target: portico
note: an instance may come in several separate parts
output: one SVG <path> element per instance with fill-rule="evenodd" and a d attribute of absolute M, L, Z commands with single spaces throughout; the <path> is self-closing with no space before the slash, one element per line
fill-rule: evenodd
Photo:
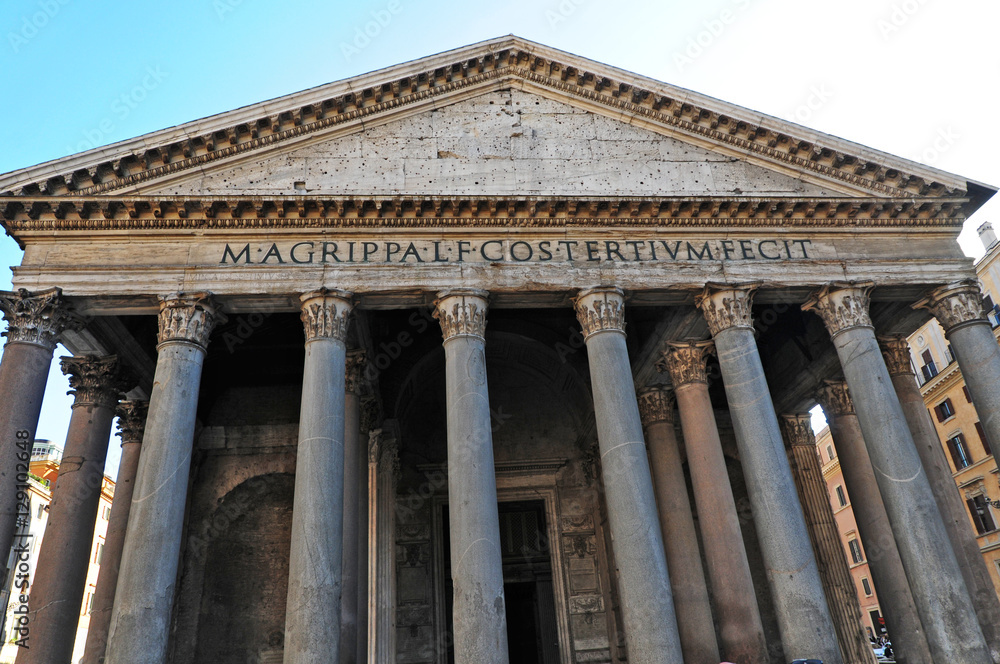
<path fill-rule="evenodd" d="M 882 499 L 900 560 L 892 579 L 910 594 L 933 657 L 962 664 L 991 662 L 986 638 L 874 335 L 904 335 L 939 311 L 960 361 L 983 357 L 968 384 L 983 405 L 1000 379 L 999 350 L 984 342 L 970 264 L 953 239 L 993 188 L 747 111 L 513 37 L 479 44 L 152 135 L 141 140 L 0 177 L 2 223 L 26 250 L 12 292 L 0 300 L 13 331 L 47 325 L 43 343 L 10 336 L 0 367 L 0 404 L 11 403 L 10 429 L 33 431 L 38 415 L 34 400 L 57 338 L 77 355 L 114 355 L 139 379 L 129 399 L 150 399 L 108 634 L 107 662 L 488 662 L 768 663 L 811 657 L 832 664 L 862 663 L 847 593 L 835 592 L 823 526 L 803 508 L 776 413 L 806 413 L 828 381 L 847 380 L 875 478 L 865 486 Z M 934 581 L 916 578 L 933 556 Z"/>

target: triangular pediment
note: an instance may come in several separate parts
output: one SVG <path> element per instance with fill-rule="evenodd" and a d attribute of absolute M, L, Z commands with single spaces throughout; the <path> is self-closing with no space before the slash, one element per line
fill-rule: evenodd
<path fill-rule="evenodd" d="M 371 195 L 544 196 L 614 195 L 621 196 L 776 196 L 832 196 L 834 191 L 786 174 L 566 103 L 518 89 L 490 90 L 480 95 L 372 127 L 358 127 L 354 133 L 327 138 L 319 137 L 303 147 L 253 156 L 233 165 L 193 173 L 165 184 L 154 181 L 136 193 L 154 196 L 284 196 L 295 195 L 324 196 Z"/>
<path fill-rule="evenodd" d="M 581 195 L 780 194 L 896 199 L 933 198 L 959 201 L 967 215 L 996 191 L 992 187 L 664 83 L 509 35 L 250 106 L 0 176 L 0 195 L 27 197 L 110 197 L 218 191 L 227 175 L 248 186 L 239 195 L 254 193 L 258 186 L 296 195 L 295 183 L 341 194 L 361 185 L 367 192 L 447 193 L 449 186 L 515 195 L 550 193 Z M 548 110 L 520 116 L 536 134 L 516 136 L 515 117 L 484 113 L 483 105 L 504 106 L 508 100 Z M 405 150 L 385 159 L 390 132 L 410 130 Z M 554 115 L 580 129 L 584 138 L 552 126 Z M 474 116 L 471 137 L 461 117 Z M 496 168 L 505 159 L 512 168 Z M 339 177 L 328 171 L 342 166 Z"/>

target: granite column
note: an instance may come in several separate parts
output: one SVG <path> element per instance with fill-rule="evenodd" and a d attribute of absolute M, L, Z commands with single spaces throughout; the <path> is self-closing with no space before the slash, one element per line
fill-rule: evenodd
<path fill-rule="evenodd" d="M 160 298 L 159 328 L 156 369 L 133 495 L 113 608 L 106 662 L 110 664 L 163 664 L 166 658 L 170 623 L 178 568 L 201 375 L 210 335 L 217 322 L 225 320 L 208 293 L 179 293 Z"/>
<path fill-rule="evenodd" d="M 669 343 L 663 352 L 659 367 L 669 371 L 676 395 L 708 572 L 718 622 L 722 653 L 726 659 L 737 664 L 755 664 L 768 662 L 767 647 L 750 569 L 743 542 L 739 518 L 709 393 L 706 369 L 707 357 L 715 350 L 711 341 L 698 342 Z"/>
<path fill-rule="evenodd" d="M 103 473 L 116 406 L 122 394 L 135 384 L 124 375 L 116 356 L 103 357 L 68 357 L 61 360 L 62 369 L 68 376 L 74 401 L 63 454 L 49 507 L 49 515 L 29 596 L 28 626 L 30 630 L 30 647 L 18 649 L 17 664 L 70 664 L 83 599 L 103 481 Z"/>
<path fill-rule="evenodd" d="M 696 301 L 704 314 L 715 343 L 764 561 L 769 578 L 785 654 L 791 659 L 820 659 L 826 664 L 841 664 L 842 660 L 832 619 L 828 609 L 807 529 L 798 498 L 754 335 L 751 312 L 752 289 L 709 285 Z"/>
<path fill-rule="evenodd" d="M 366 659 L 361 655 L 359 637 L 366 626 L 359 622 L 359 593 L 361 565 L 368 563 L 359 558 L 359 540 L 367 535 L 367 523 L 362 527 L 361 517 L 360 488 L 362 484 L 367 490 L 367 440 L 362 450 L 361 429 L 361 409 L 360 380 L 364 362 L 364 350 L 353 350 L 347 353 L 345 376 L 344 492 L 343 499 L 343 540 L 340 657 L 340 664 L 362 664 Z M 365 472 L 361 474 L 362 461 Z"/>
<path fill-rule="evenodd" d="M 305 354 L 296 464 L 285 629 L 284 664 L 327 664 L 340 661 L 344 478 L 346 357 L 345 342 L 353 304 L 351 293 L 323 288 L 301 295 L 301 314 L 305 335 Z"/>
<path fill-rule="evenodd" d="M 441 293 L 435 303 L 435 316 L 440 322 L 444 339 L 446 386 L 449 514 L 450 524 L 451 570 L 453 585 L 453 627 L 455 664 L 507 664 L 508 650 L 496 485 L 485 353 L 485 332 L 488 303 L 486 291 L 458 289 Z"/>
<path fill-rule="evenodd" d="M 933 661 L 954 664 L 979 664 L 992 661 L 931 488 L 881 354 L 868 311 L 871 284 L 833 284 L 823 287 L 802 308 L 815 311 L 824 321 L 838 354 L 848 384 L 874 472 L 911 591 L 925 631 Z"/>
<path fill-rule="evenodd" d="M 603 286 L 582 291 L 575 300 L 576 314 L 583 330 L 590 370 L 605 498 L 618 572 L 618 581 L 629 661 L 635 664 L 680 664 L 683 660 L 666 559 L 625 338 L 624 295 L 617 287 Z"/>
<path fill-rule="evenodd" d="M 704 569 L 683 470 L 680 451 L 674 428 L 674 399 L 671 390 L 660 387 L 651 387 L 640 391 L 638 401 L 640 414 L 646 435 L 647 449 L 676 612 L 682 651 L 685 664 L 718 664 L 720 658 Z"/>
<path fill-rule="evenodd" d="M 99 573 L 93 601 L 82 664 L 104 664 L 114 599 L 127 527 L 148 407 L 148 401 L 124 401 L 119 403 L 116 413 L 118 420 L 118 434 L 121 440 L 121 455 Z"/>

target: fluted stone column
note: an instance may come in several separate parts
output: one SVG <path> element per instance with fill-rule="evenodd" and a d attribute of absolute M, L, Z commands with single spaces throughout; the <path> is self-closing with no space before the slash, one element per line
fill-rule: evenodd
<path fill-rule="evenodd" d="M 718 664 L 720 658 L 706 580 L 674 426 L 674 398 L 671 390 L 660 387 L 651 387 L 640 391 L 638 400 L 640 415 L 645 430 L 647 449 L 678 623 L 679 635 L 685 664 Z"/>
<path fill-rule="evenodd" d="M 781 423 L 790 463 L 819 565 L 821 578 L 835 626 L 845 664 L 874 664 L 875 657 L 864 627 L 856 587 L 848 565 L 820 464 L 809 413 L 781 415 Z M 888 607 L 889 603 L 884 601 L 883 606 Z"/>
<path fill-rule="evenodd" d="M 971 279 L 936 289 L 913 307 L 929 309 L 944 329 L 983 427 L 989 440 L 1000 444 L 1000 347 L 983 310 L 982 295 L 977 282 Z"/>
<path fill-rule="evenodd" d="M 439 320 L 444 336 L 447 400 L 447 430 L 451 571 L 453 582 L 453 624 L 455 664 L 508 664 L 508 654 L 502 566 L 490 412 L 484 346 L 488 295 L 484 291 L 457 289 L 443 292 L 435 303 L 435 317 Z"/>
<path fill-rule="evenodd" d="M 165 660 L 181 543 L 200 380 L 210 335 L 216 324 L 225 320 L 208 293 L 178 293 L 160 298 L 159 329 L 156 368 L 133 494 L 114 603 L 106 661 L 110 664 L 163 664 Z"/>
<path fill-rule="evenodd" d="M 338 662 L 340 657 L 340 635 L 343 532 L 346 357 L 346 336 L 353 306 L 350 293 L 324 288 L 301 295 L 301 314 L 305 335 L 305 355 L 296 464 L 285 630 L 284 664 L 328 664 Z"/>
<path fill-rule="evenodd" d="M 352 350 L 346 355 L 345 386 L 344 488 L 343 503 L 343 540 L 340 657 L 341 664 L 358 664 L 365 661 L 364 657 L 359 651 L 359 636 L 362 629 L 359 622 L 359 591 L 360 575 L 359 540 L 368 533 L 361 523 L 360 486 L 367 488 L 367 440 L 362 450 L 361 429 L 361 408 L 360 381 L 365 355 L 363 350 Z M 365 474 L 359 473 L 363 465 Z"/>
<path fill-rule="evenodd" d="M 751 314 L 752 289 L 708 286 L 696 301 L 704 314 L 715 343 L 764 561 L 771 587 L 785 654 L 790 659 L 820 659 L 826 664 L 842 664 L 832 618 L 828 609 L 809 537 L 755 340 Z"/>
<path fill-rule="evenodd" d="M 738 515 L 707 384 L 706 360 L 715 349 L 711 341 L 669 343 L 663 351 L 659 368 L 668 370 L 676 394 L 707 567 L 718 624 L 721 650 L 726 659 L 737 664 L 760 664 L 768 662 L 768 652 L 750 569 L 744 546 Z"/>
<path fill-rule="evenodd" d="M 394 664 L 396 660 L 396 596 L 395 523 L 396 489 L 400 472 L 397 440 L 380 429 L 373 429 L 369 437 L 369 478 L 374 489 L 370 498 L 369 537 L 375 548 L 373 554 L 369 556 L 369 586 L 370 608 L 368 618 L 368 661 L 372 664 Z"/>
<path fill-rule="evenodd" d="M 680 664 L 683 660 L 668 571 L 640 418 L 625 340 L 624 299 L 622 291 L 615 287 L 598 287 L 582 291 L 575 300 L 576 314 L 583 330 L 590 369 L 605 497 L 618 572 L 618 581 L 629 661 L 633 664 Z"/>
<path fill-rule="evenodd" d="M 0 291 L 0 309 L 8 324 L 0 369 L 0 484 L 0 551 L 10 552 L 17 521 L 17 476 L 18 452 L 26 453 L 29 461 L 52 357 L 60 335 L 67 326 L 75 326 L 79 323 L 71 316 L 58 287 L 33 293 L 21 289 L 16 292 Z M 16 443 L 24 444 L 20 449 Z"/>
<path fill-rule="evenodd" d="M 943 447 L 919 389 L 911 363 L 909 347 L 905 337 L 879 337 L 879 343 L 895 390 L 935 497 L 962 573 L 973 602 L 979 622 L 994 662 L 1000 662 L 1000 603 L 974 531 L 969 526 L 968 512 L 954 480 Z"/>
<path fill-rule="evenodd" d="M 121 454 L 113 501 L 109 518 L 100 568 L 94 595 L 82 664 L 100 664 L 104 662 L 116 588 L 137 470 L 142 439 L 149 405 L 147 401 L 121 401 L 115 411 L 118 418 L 118 434 L 121 440 Z"/>
<path fill-rule="evenodd" d="M 847 384 L 842 381 L 827 380 L 817 396 L 827 418 L 862 543 L 866 552 L 874 586 L 882 607 L 887 629 L 893 644 L 897 661 L 903 664 L 915 664 L 932 661 L 925 633 L 909 585 L 882 498 L 874 471 Z M 846 562 L 846 550 L 842 554 Z"/>
<path fill-rule="evenodd" d="M 830 333 L 841 362 L 897 546 L 934 661 L 952 664 L 981 664 L 991 659 L 939 511 L 880 351 L 868 312 L 870 285 L 834 284 L 823 287 L 802 307 L 820 315 Z"/>
<path fill-rule="evenodd" d="M 90 560 L 109 438 L 117 404 L 122 393 L 133 386 L 134 382 L 124 374 L 115 356 L 104 357 L 68 357 L 61 360 L 63 371 L 69 376 L 70 392 L 75 397 L 63 455 L 49 508 L 49 517 L 41 544 L 36 572 L 30 589 L 28 623 L 31 639 L 28 648 L 19 648 L 16 661 L 20 664 L 70 664 Z"/>

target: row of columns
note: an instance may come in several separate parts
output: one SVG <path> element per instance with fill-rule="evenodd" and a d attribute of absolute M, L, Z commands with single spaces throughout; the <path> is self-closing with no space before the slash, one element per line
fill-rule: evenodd
<path fill-rule="evenodd" d="M 574 301 L 588 351 L 609 524 L 619 569 L 619 587 L 630 662 L 708 662 L 718 654 L 710 641 L 695 648 L 698 633 L 706 634 L 706 586 L 671 584 L 667 561 L 681 556 L 664 548 L 663 530 L 676 531 L 665 504 L 682 504 L 669 471 L 654 487 L 625 341 L 623 292 L 612 286 L 583 290 Z M 164 662 L 180 547 L 198 390 L 209 334 L 224 317 L 207 293 L 161 297 L 157 364 L 114 601 L 106 662 Z M 847 384 L 856 397 L 857 419 L 933 661 L 979 664 L 990 657 L 963 575 L 868 318 L 868 286 L 844 285 L 824 288 L 804 307 L 822 315 L 840 356 Z M 340 660 L 344 511 L 328 507 L 345 502 L 345 448 L 347 441 L 346 336 L 353 303 L 350 293 L 324 289 L 301 296 L 305 349 L 286 620 L 285 664 Z M 751 316 L 752 289 L 710 285 L 697 300 L 709 326 L 718 357 L 786 656 L 842 663 L 836 633 L 756 345 Z M 445 341 L 456 662 L 507 662 L 503 587 L 484 346 L 488 294 L 468 289 L 443 292 L 435 304 Z M 664 366 L 674 380 L 702 528 L 708 574 L 719 620 L 721 653 L 736 662 L 766 661 L 766 649 L 741 538 L 731 488 L 718 480 L 728 478 L 703 375 L 706 345 L 674 343 L 664 353 Z M 933 294 L 925 303 L 944 323 L 977 404 L 994 404 L 1000 354 L 988 324 L 970 302 L 972 285 Z M 29 399 L 44 390 L 44 350 L 49 360 L 58 334 L 72 319 L 59 313 L 57 291 L 36 301 L 28 294 L 8 294 L 4 304 L 15 337 L 18 310 L 43 311 L 44 330 L 35 341 L 9 340 L 0 371 L 0 392 L 14 404 L 10 387 L 22 387 Z M 114 405 L 81 401 L 88 412 L 80 439 L 107 439 Z M 647 428 L 654 468 L 676 468 L 671 430 Z M 0 430 L 35 430 L 38 408 L 3 411 Z M 675 596 L 700 607 L 701 624 L 690 625 L 674 611 Z M 691 557 L 693 524 L 685 523 L 675 544 Z M 1000 437 L 1000 418 L 981 412 L 986 431 Z"/>

